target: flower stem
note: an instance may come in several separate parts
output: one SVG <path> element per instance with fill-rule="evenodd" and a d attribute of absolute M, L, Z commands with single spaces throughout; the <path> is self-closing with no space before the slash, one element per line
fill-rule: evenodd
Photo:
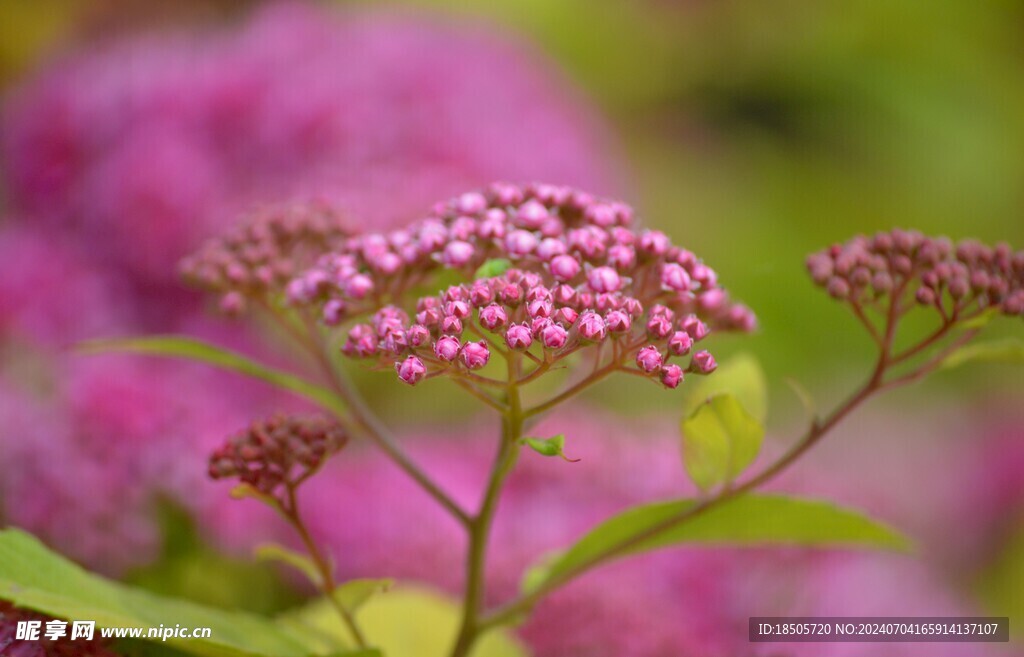
<path fill-rule="evenodd" d="M 483 609 L 485 590 L 487 545 L 502 488 L 517 459 L 524 418 L 519 390 L 516 381 L 519 363 L 517 358 L 509 358 L 509 382 L 506 389 L 507 409 L 502 419 L 502 431 L 498 448 L 480 507 L 467 526 L 469 537 L 463 605 L 462 623 L 450 657 L 467 657 L 484 628 L 480 625 L 480 615 Z"/>
<path fill-rule="evenodd" d="M 314 564 L 320 576 L 321 590 L 337 613 L 359 647 L 364 649 L 368 645 L 365 638 L 357 624 L 353 615 L 335 596 L 337 586 L 331 566 L 312 538 L 298 511 L 297 499 L 294 487 L 288 487 L 287 492 L 287 504 L 281 506 L 280 511 L 296 531 L 303 543 L 310 558 Z"/>

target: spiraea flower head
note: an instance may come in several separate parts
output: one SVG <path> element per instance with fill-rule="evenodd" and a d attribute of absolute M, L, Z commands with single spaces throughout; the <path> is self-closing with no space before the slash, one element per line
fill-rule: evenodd
<path fill-rule="evenodd" d="M 346 445 L 348 437 L 343 428 L 332 420 L 315 416 L 290 416 L 278 415 L 265 420 L 253 422 L 249 427 L 233 436 L 211 454 L 209 461 L 209 476 L 214 479 L 236 479 L 264 495 L 276 498 L 284 492 L 297 486 L 318 470 L 328 458 Z"/>
<path fill-rule="evenodd" d="M 520 185 L 497 183 L 482 191 L 466 193 L 436 205 L 428 216 L 402 230 L 348 236 L 287 283 L 293 305 L 314 308 L 328 325 L 346 324 L 347 337 L 341 351 L 349 357 L 377 359 L 382 366 L 394 366 L 401 380 L 412 385 L 442 372 L 458 376 L 485 366 L 494 352 L 524 352 L 535 361 L 551 363 L 585 348 L 608 345 L 608 352 L 622 364 L 670 388 L 678 385 L 683 370 L 708 372 L 707 364 L 684 363 L 677 372 L 670 360 L 688 356 L 692 346 L 714 330 L 752 330 L 757 322 L 749 308 L 731 301 L 712 270 L 689 251 L 674 245 L 665 234 L 635 227 L 632 210 L 622 203 L 600 199 L 572 188 L 542 184 Z M 433 275 L 446 271 L 467 281 L 413 300 L 410 291 L 429 285 Z M 496 275 L 488 273 L 495 263 L 503 263 Z"/>
<path fill-rule="evenodd" d="M 1009 316 L 1024 316 L 1024 251 L 1014 251 L 1005 243 L 990 247 L 969 239 L 956 244 L 948 239 L 927 237 L 918 232 L 895 229 L 870 236 L 858 236 L 843 244 L 837 244 L 809 256 L 806 262 L 811 278 L 831 296 L 852 306 L 859 312 L 867 308 L 881 308 L 896 299 L 898 312 L 904 312 L 916 304 L 933 310 L 948 324 L 965 321 L 987 310 Z"/>

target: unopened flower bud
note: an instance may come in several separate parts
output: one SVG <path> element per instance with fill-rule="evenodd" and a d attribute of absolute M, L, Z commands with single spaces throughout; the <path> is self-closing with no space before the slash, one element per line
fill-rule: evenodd
<path fill-rule="evenodd" d="M 664 289 L 680 292 L 684 292 L 689 290 L 691 286 L 691 282 L 690 277 L 681 265 L 674 263 L 666 263 L 662 268 L 660 276 L 661 283 Z"/>
<path fill-rule="evenodd" d="M 479 313 L 480 322 L 483 327 L 491 331 L 496 331 L 504 327 L 508 320 L 507 314 L 504 308 L 497 304 L 491 304 L 481 309 Z"/>
<path fill-rule="evenodd" d="M 396 371 L 400 380 L 409 385 L 415 385 L 425 378 L 427 370 L 422 360 L 415 356 L 408 356 L 405 360 L 395 364 Z"/>
<path fill-rule="evenodd" d="M 609 331 L 614 334 L 621 334 L 628 333 L 632 326 L 632 317 L 626 312 L 622 310 L 612 310 L 606 314 L 605 321 Z"/>
<path fill-rule="evenodd" d="M 661 383 L 667 388 L 674 389 L 678 387 L 684 378 L 683 370 L 677 365 L 671 364 L 662 368 L 660 376 Z"/>
<path fill-rule="evenodd" d="M 691 360 L 690 367 L 690 371 L 699 374 L 709 374 L 717 368 L 717 364 L 711 353 L 705 350 L 695 353 Z"/>
<path fill-rule="evenodd" d="M 526 350 L 532 345 L 532 337 L 530 328 L 524 324 L 512 324 L 506 332 L 505 339 L 506 343 L 510 349 L 517 350 Z"/>
<path fill-rule="evenodd" d="M 637 353 L 636 360 L 637 365 L 643 372 L 652 373 L 661 369 L 663 362 L 663 357 L 659 350 L 653 346 L 648 346 L 643 348 Z"/>
<path fill-rule="evenodd" d="M 668 350 L 670 354 L 677 356 L 682 356 L 688 354 L 693 344 L 693 339 L 689 333 L 684 330 L 674 332 L 668 342 Z"/>
<path fill-rule="evenodd" d="M 600 293 L 605 293 L 616 292 L 622 288 L 622 280 L 619 274 L 614 268 L 606 266 L 593 268 L 588 274 L 587 279 L 588 286 L 594 291 Z"/>
<path fill-rule="evenodd" d="M 561 325 L 554 323 L 550 323 L 541 330 L 540 335 L 540 339 L 544 347 L 548 349 L 560 349 L 566 344 L 568 337 L 568 332 Z"/>
<path fill-rule="evenodd" d="M 434 353 L 439 359 L 445 362 L 450 362 L 454 361 L 459 352 L 460 348 L 459 340 L 455 337 L 446 335 L 438 339 L 434 345 Z"/>
<path fill-rule="evenodd" d="M 596 313 L 592 311 L 586 311 L 579 316 L 577 326 L 581 338 L 590 341 L 599 341 L 605 339 L 607 332 L 607 327 L 605 321 Z"/>
<path fill-rule="evenodd" d="M 689 315 L 681 321 L 681 328 L 685 331 L 692 337 L 694 341 L 699 341 L 706 337 L 709 331 L 708 326 L 694 315 Z"/>
<path fill-rule="evenodd" d="M 569 255 L 560 255 L 553 257 L 550 263 L 550 270 L 553 277 L 558 281 L 566 282 L 572 280 L 579 272 L 581 268 L 580 264 L 577 259 Z"/>
<path fill-rule="evenodd" d="M 475 370 L 483 367 L 488 363 L 490 355 L 489 349 L 484 341 L 478 342 L 468 342 L 462 349 L 460 356 L 463 363 L 468 369 Z"/>

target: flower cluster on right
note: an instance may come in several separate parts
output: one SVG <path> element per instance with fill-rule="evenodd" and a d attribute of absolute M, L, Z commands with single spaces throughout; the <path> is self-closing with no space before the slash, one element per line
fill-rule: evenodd
<path fill-rule="evenodd" d="M 964 319 L 966 315 L 994 308 L 1008 316 L 1024 316 L 1024 251 L 1014 251 L 1005 243 L 990 247 L 969 239 L 954 245 L 949 239 L 926 237 L 919 232 L 896 229 L 871 236 L 858 236 L 843 244 L 837 244 L 809 256 L 806 264 L 813 280 L 832 296 L 858 307 L 870 305 L 888 296 L 910 291 L 920 305 L 934 308 L 946 323 Z"/>

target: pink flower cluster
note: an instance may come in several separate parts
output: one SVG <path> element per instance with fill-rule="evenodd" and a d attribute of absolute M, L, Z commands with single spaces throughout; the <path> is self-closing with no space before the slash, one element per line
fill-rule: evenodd
<path fill-rule="evenodd" d="M 1015 252 L 1004 242 L 992 248 L 975 241 L 964 241 L 954 245 L 949 239 L 927 237 L 918 232 L 897 229 L 870 237 L 858 236 L 844 244 L 837 244 L 808 257 L 807 266 L 813 280 L 835 298 L 857 305 L 870 305 L 890 296 L 911 292 L 920 305 L 935 308 L 945 321 L 955 321 L 970 313 L 995 308 L 1007 316 L 1024 316 L 1024 251 Z"/>
<path fill-rule="evenodd" d="M 622 203 L 601 199 L 572 188 L 547 184 L 515 185 L 497 182 L 482 192 L 468 192 L 436 206 L 429 217 L 405 229 L 354 236 L 288 285 L 288 297 L 294 305 L 316 305 L 329 326 L 372 312 L 371 321 L 351 327 L 342 351 L 351 357 L 393 359 L 401 381 L 412 384 L 451 368 L 474 370 L 486 365 L 493 350 L 527 351 L 536 346 L 550 361 L 587 346 L 611 342 L 618 355 L 631 357 L 639 370 L 672 389 L 681 383 L 685 371 L 708 373 L 716 367 L 713 357 L 703 350 L 693 354 L 686 368 L 667 361 L 688 355 L 712 328 L 751 331 L 755 326 L 754 314 L 745 306 L 731 302 L 713 270 L 689 251 L 674 245 L 663 232 L 633 229 L 633 210 Z M 420 297 L 411 316 L 388 300 L 399 299 L 411 288 L 426 284 L 430 272 L 448 268 L 469 279 L 478 268 L 500 262 L 512 267 L 501 274 L 449 287 L 438 296 Z"/>
<path fill-rule="evenodd" d="M 0 655 L 7 657 L 116 657 L 118 653 L 108 650 L 107 641 L 98 638 L 98 630 L 92 640 L 77 638 L 73 640 L 69 639 L 70 623 L 64 626 L 68 634 L 58 639 L 45 638 L 47 623 L 56 619 L 18 608 L 0 599 Z M 39 640 L 26 640 L 16 639 L 18 622 L 40 622 Z"/>
<path fill-rule="evenodd" d="M 248 301 L 265 304 L 280 303 L 285 286 L 295 274 L 312 264 L 318 256 L 340 246 L 343 240 L 350 232 L 340 215 L 326 204 L 298 204 L 289 206 L 258 210 L 254 216 L 223 237 L 209 240 L 195 253 L 182 261 L 181 270 L 186 280 L 199 287 L 220 293 L 220 309 L 229 315 L 243 312 Z"/>
<path fill-rule="evenodd" d="M 265 420 L 253 422 L 246 430 L 235 435 L 210 455 L 208 472 L 212 479 L 236 478 L 265 495 L 281 494 L 282 488 L 293 489 L 317 471 L 328 457 L 342 449 L 348 442 L 348 435 L 339 424 L 326 418 L 278 415 Z"/>

